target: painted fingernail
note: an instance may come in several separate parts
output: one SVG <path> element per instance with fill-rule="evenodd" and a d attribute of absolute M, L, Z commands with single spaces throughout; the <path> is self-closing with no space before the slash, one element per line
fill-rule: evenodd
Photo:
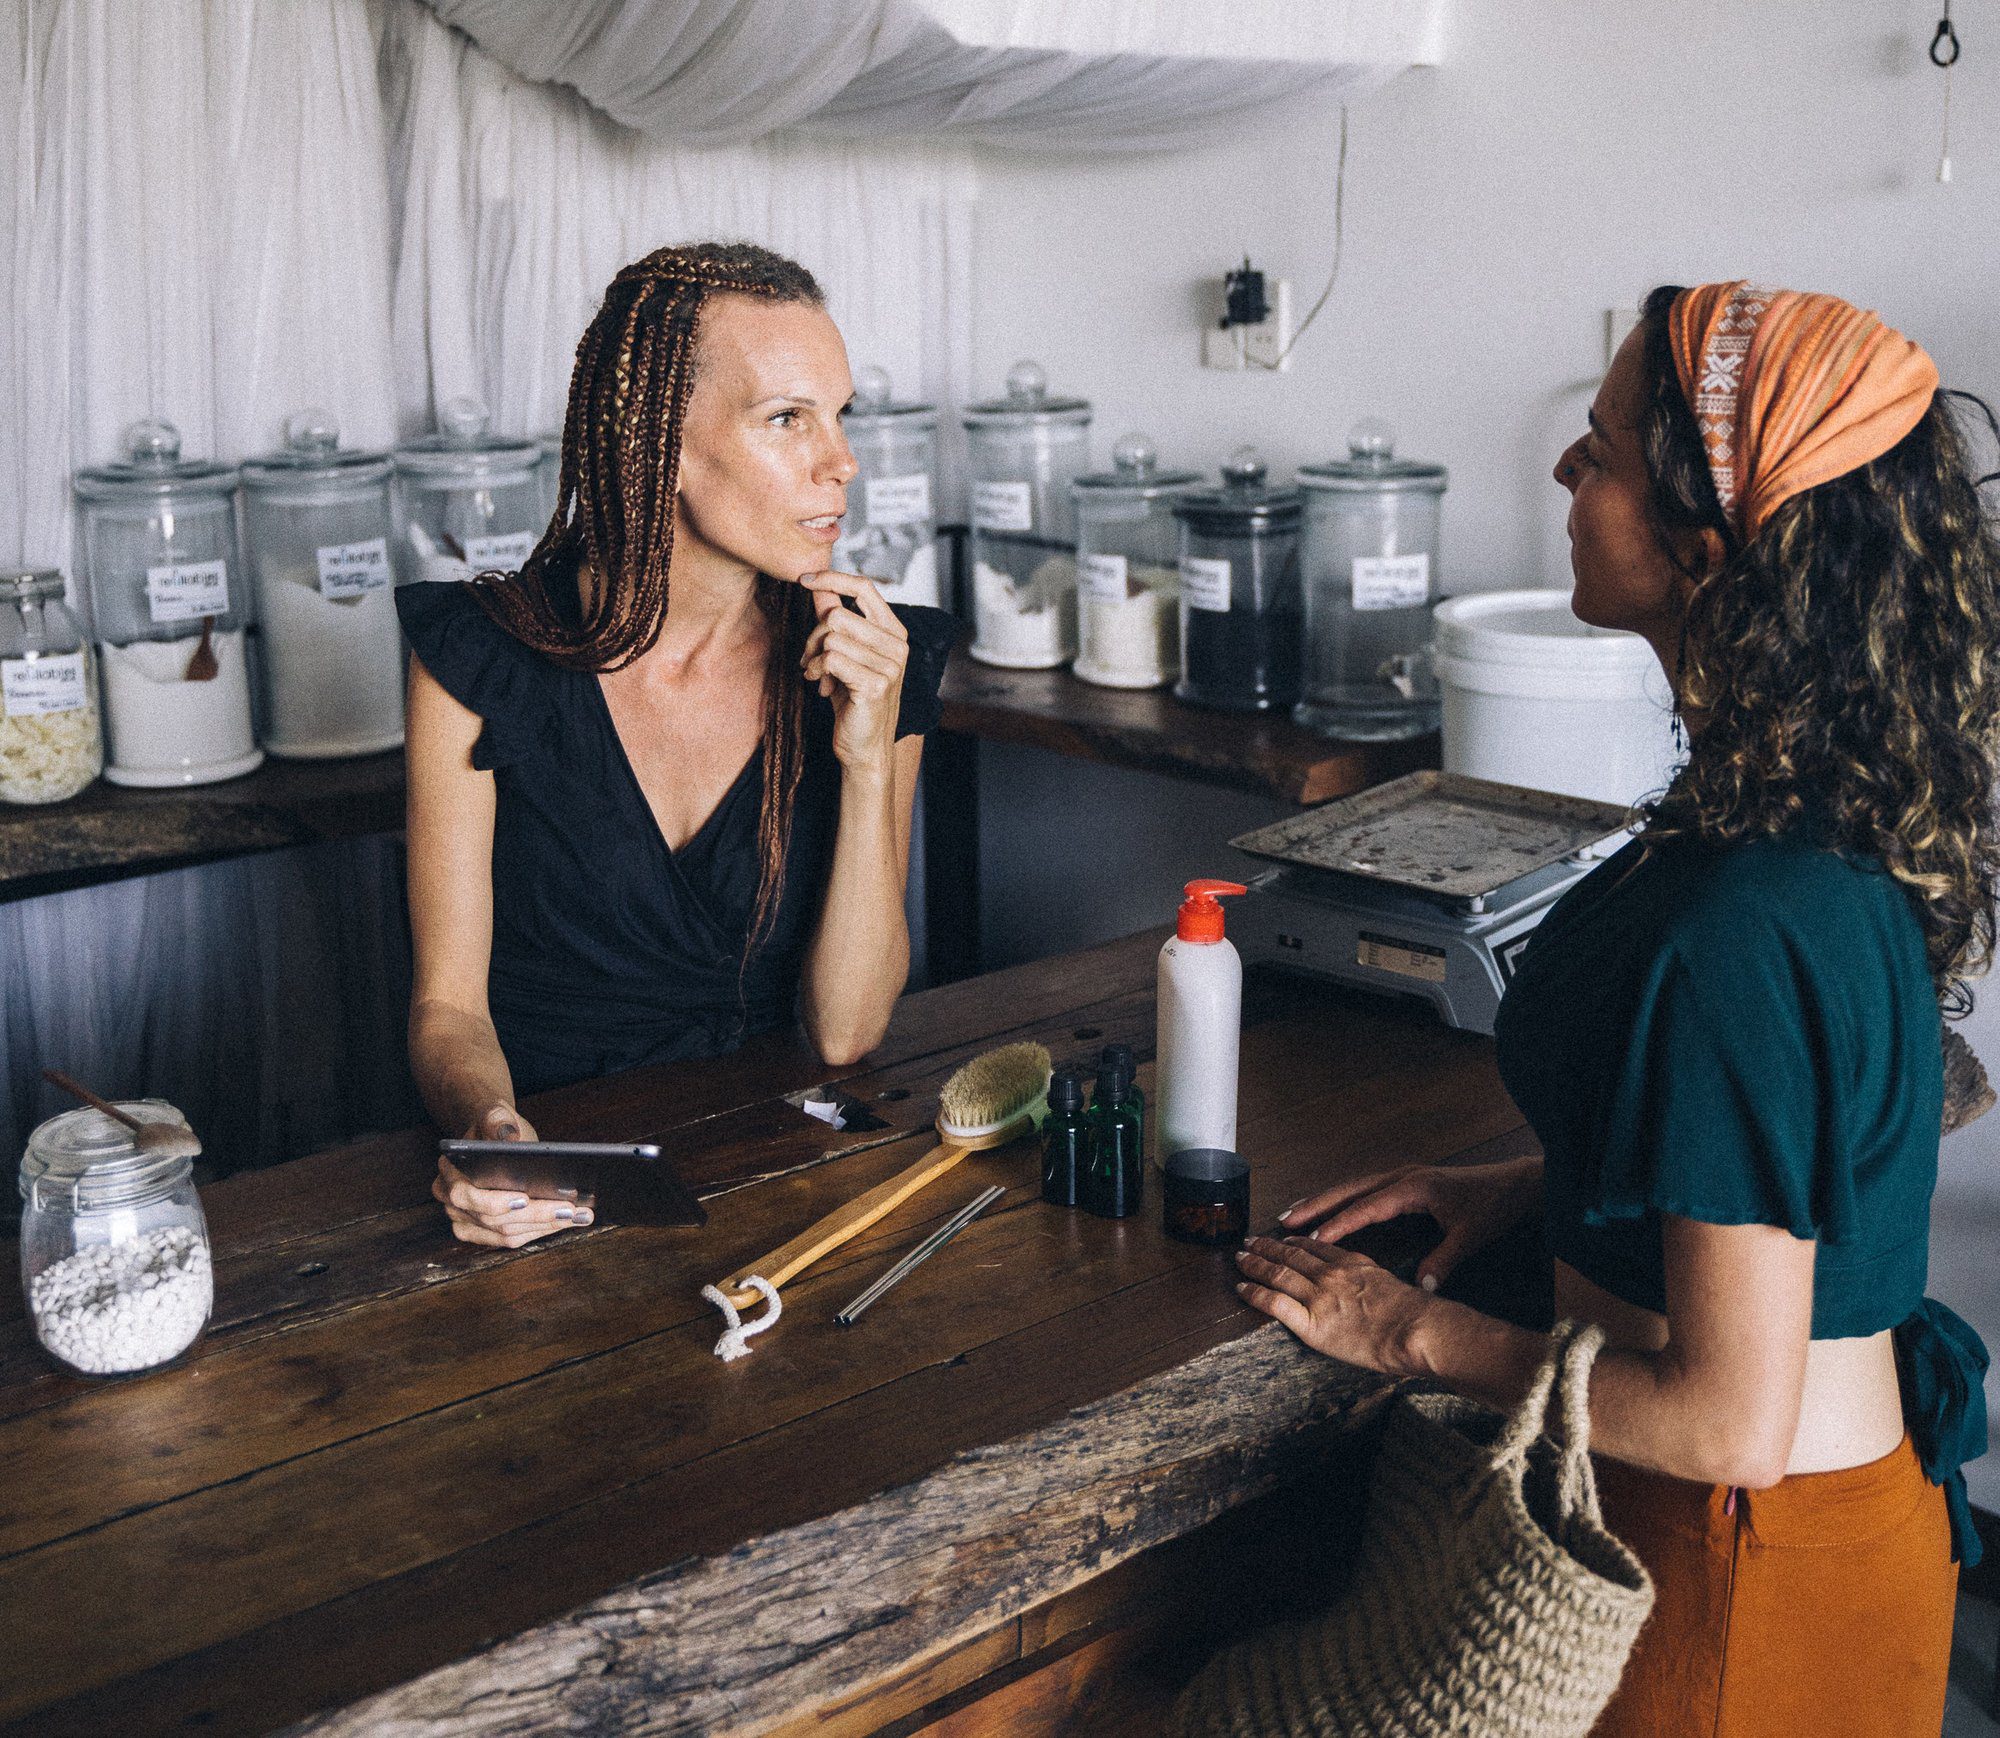
<path fill-rule="evenodd" d="M 1438 1288 L 1438 1280 L 1434 1274 L 1423 1274 L 1420 1279 L 1421 1288 L 1428 1293 L 1435 1293 Z"/>
<path fill-rule="evenodd" d="M 588 1225 L 593 1221 L 594 1215 L 591 1209 L 585 1208 L 579 1208 L 574 1211 L 573 1218 L 573 1223 L 579 1226 Z"/>
<path fill-rule="evenodd" d="M 567 1205 L 558 1205 L 554 1210 L 554 1216 L 558 1221 L 569 1222 L 576 1217 L 576 1210 Z"/>
<path fill-rule="evenodd" d="M 1303 1204 L 1306 1198 L 1300 1198 L 1283 1210 L 1279 1217 L 1287 1219 Z"/>
<path fill-rule="evenodd" d="M 564 1186 L 557 1189 L 557 1195 L 561 1198 L 573 1201 L 577 1198 L 578 1192 L 577 1188 Z"/>
<path fill-rule="evenodd" d="M 528 1204 L 526 1197 L 516 1197 L 509 1201 L 507 1210 L 511 1212 L 524 1209 Z"/>
<path fill-rule="evenodd" d="M 1240 1293 L 1246 1293 L 1249 1288 L 1247 1282 L 1237 1282 L 1234 1289 Z"/>

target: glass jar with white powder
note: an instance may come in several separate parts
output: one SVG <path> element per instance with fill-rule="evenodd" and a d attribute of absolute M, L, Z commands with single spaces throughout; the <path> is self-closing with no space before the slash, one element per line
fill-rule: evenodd
<path fill-rule="evenodd" d="M 1202 482 L 1199 472 L 1159 470 L 1155 446 L 1147 435 L 1135 433 L 1123 435 L 1113 448 L 1113 470 L 1080 476 L 1072 485 L 1078 523 L 1079 649 L 1074 668 L 1078 678 L 1103 686 L 1131 689 L 1150 688 L 1176 680 L 1180 673 L 1178 523 L 1172 510 L 1173 500 Z"/>
<path fill-rule="evenodd" d="M 23 1284 L 36 1337 L 51 1356 L 89 1376 L 129 1374 L 158 1367 L 178 1357 L 201 1335 L 213 1308 L 213 1280 L 208 1232 L 189 1157 L 141 1152 L 132 1131 L 95 1108 L 61 1114 L 34 1129 L 20 1163 L 19 1186 L 24 1205 L 20 1238 Z M 141 1122 L 183 1123 L 179 1111 L 158 1099 L 120 1102 L 120 1108 Z"/>
<path fill-rule="evenodd" d="M 937 414 L 934 404 L 895 401 L 889 374 L 877 366 L 860 370 L 844 426 L 859 469 L 848 489 L 841 537 L 830 556 L 833 569 L 871 578 L 888 601 L 936 607 L 941 602 L 936 543 L 935 505 L 938 493 Z"/>
<path fill-rule="evenodd" d="M 337 426 L 326 412 L 310 409 L 287 420 L 285 448 L 242 466 L 246 559 L 254 580 L 262 641 L 263 745 L 274 755 L 321 760 L 396 748 L 404 739 L 401 638 L 393 599 L 388 455 L 340 448 Z"/>
<path fill-rule="evenodd" d="M 76 481 L 96 638 L 108 756 L 104 776 L 113 783 L 137 786 L 195 785 L 239 776 L 256 768 L 263 758 L 253 732 L 247 632 L 251 605 L 239 558 L 234 497 L 238 471 L 215 461 L 182 459 L 180 436 L 172 424 L 147 418 L 127 431 L 127 459 L 78 471 Z"/>
<path fill-rule="evenodd" d="M 513 575 L 524 564 L 549 522 L 542 471 L 545 444 L 531 437 L 504 437 L 490 432 L 487 408 L 473 397 L 450 399 L 439 412 L 437 431 L 395 449 L 394 564 L 397 583 L 466 581 L 485 574 Z"/>
<path fill-rule="evenodd" d="M 59 570 L 0 570 L 0 803 L 43 804 L 63 801 L 87 787 L 102 772 L 103 752 L 96 671 L 85 633 L 64 602 L 64 582 Z"/>
<path fill-rule="evenodd" d="M 974 639 L 971 656 L 994 666 L 1021 669 L 1054 668 L 1067 662 L 1076 654 L 1076 524 L 1070 484 L 1087 466 L 1091 405 L 1083 399 L 1049 396 L 1044 370 L 1024 359 L 1008 372 L 1005 397 L 969 406 L 963 414 L 970 472 Z"/>

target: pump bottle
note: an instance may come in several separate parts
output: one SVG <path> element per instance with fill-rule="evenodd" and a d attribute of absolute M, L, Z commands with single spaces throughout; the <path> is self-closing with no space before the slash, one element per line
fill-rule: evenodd
<path fill-rule="evenodd" d="M 1158 1041 L 1155 1098 L 1157 1151 L 1163 1161 L 1174 1152 L 1197 1148 L 1235 1150 L 1242 981 L 1241 958 L 1224 933 L 1224 913 L 1218 897 L 1245 893 L 1242 884 L 1202 878 L 1186 883 L 1175 935 L 1160 951 L 1157 980 Z"/>

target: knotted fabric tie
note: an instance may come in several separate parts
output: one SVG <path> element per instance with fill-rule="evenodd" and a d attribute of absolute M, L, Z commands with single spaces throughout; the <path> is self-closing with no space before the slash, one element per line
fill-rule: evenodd
<path fill-rule="evenodd" d="M 714 1355 L 726 1362 L 747 1355 L 752 1348 L 747 1343 L 750 1337 L 765 1331 L 777 1322 L 783 1310 L 776 1287 L 761 1276 L 751 1275 L 743 1283 L 763 1296 L 766 1306 L 764 1313 L 747 1322 L 742 1319 L 737 1308 L 719 1288 L 713 1285 L 703 1286 L 700 1296 L 723 1312 L 727 1326 L 713 1348 Z"/>

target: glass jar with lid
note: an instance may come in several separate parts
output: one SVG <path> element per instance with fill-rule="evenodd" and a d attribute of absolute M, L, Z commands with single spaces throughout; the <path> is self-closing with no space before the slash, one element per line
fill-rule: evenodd
<path fill-rule="evenodd" d="M 394 456 L 394 563 L 398 582 L 463 581 L 485 573 L 513 574 L 527 560 L 549 522 L 538 472 L 544 445 L 533 438 L 492 435 L 486 406 L 474 397 L 449 399 L 439 413 L 437 432 L 397 447 Z"/>
<path fill-rule="evenodd" d="M 894 400 L 889 375 L 879 367 L 861 369 L 844 428 L 860 470 L 848 490 L 842 534 L 830 557 L 834 568 L 873 579 L 885 598 L 896 602 L 937 607 L 941 601 L 937 569 L 935 511 L 937 492 L 937 413 L 934 405 Z"/>
<path fill-rule="evenodd" d="M 63 576 L 55 569 L 0 570 L 0 803 L 33 804 L 59 803 L 86 788 L 103 770 L 103 753 L 97 675 L 86 634 L 65 603 Z"/>
<path fill-rule="evenodd" d="M 285 447 L 242 466 L 246 558 L 254 582 L 261 635 L 265 747 L 274 754 L 298 758 L 330 758 L 389 750 L 403 742 L 402 656 L 390 558 L 389 456 L 339 447 L 338 427 L 327 412 L 309 409 L 287 420 Z"/>
<path fill-rule="evenodd" d="M 1151 688 L 1177 679 L 1181 673 L 1178 563 L 1179 527 L 1172 510 L 1175 499 L 1203 481 L 1197 472 L 1159 470 L 1155 446 L 1145 433 L 1129 433 L 1114 444 L 1112 470 L 1080 476 L 1072 486 L 1078 525 L 1079 648 L 1074 671 L 1083 680 L 1114 688 Z"/>
<path fill-rule="evenodd" d="M 1183 675 L 1175 690 L 1178 697 L 1196 704 L 1230 711 L 1261 712 L 1292 706 L 1298 695 L 1301 622 L 1298 545 L 1302 505 L 1298 489 L 1268 486 L 1266 461 L 1252 448 L 1240 448 L 1221 467 L 1222 487 L 1182 495 L 1173 506 L 1179 525 Z"/>
<path fill-rule="evenodd" d="M 180 436 L 172 424 L 148 418 L 128 430 L 126 460 L 79 471 L 76 480 L 99 660 L 107 751 L 106 779 L 133 786 L 194 785 L 239 776 L 262 763 L 253 730 L 248 635 L 252 602 L 238 562 L 235 467 L 181 457 Z"/>
<path fill-rule="evenodd" d="M 1006 397 L 971 405 L 964 413 L 970 475 L 974 637 L 970 655 L 994 666 L 1028 669 L 1058 667 L 1076 654 L 1076 530 L 1070 483 L 1086 468 L 1091 407 L 1086 400 L 1049 396 L 1044 370 L 1032 361 L 1020 361 L 1008 372 Z"/>
<path fill-rule="evenodd" d="M 34 1332 L 46 1351 L 72 1368 L 90 1375 L 130 1374 L 169 1363 L 195 1342 L 210 1317 L 213 1300 L 211 1253 L 205 1218 L 184 1148 L 163 1153 L 140 1150 L 134 1131 L 94 1108 L 61 1113 L 32 1131 L 20 1164 L 22 1278 Z M 122 1101 L 119 1107 L 141 1123 L 185 1124 L 178 1110 L 158 1099 Z"/>
<path fill-rule="evenodd" d="M 1306 616 L 1305 666 L 1297 720 L 1331 735 L 1358 740 L 1391 740 L 1419 735 L 1438 728 L 1440 694 L 1428 651 L 1440 578 L 1438 560 L 1441 501 L 1448 479 L 1443 465 L 1396 458 L 1393 429 L 1377 419 L 1366 419 L 1349 432 L 1349 458 L 1302 467 L 1298 474 L 1306 499 L 1302 557 Z"/>

